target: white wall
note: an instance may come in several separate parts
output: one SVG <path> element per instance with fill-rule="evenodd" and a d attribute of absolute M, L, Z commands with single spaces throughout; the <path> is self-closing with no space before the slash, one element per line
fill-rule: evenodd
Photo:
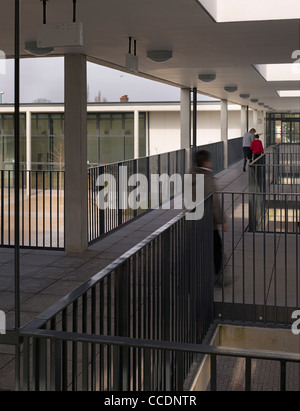
<path fill-rule="evenodd" d="M 176 112 L 150 112 L 149 117 L 150 126 L 149 129 L 149 155 L 153 155 L 165 152 L 174 151 L 180 149 L 180 111 Z"/>

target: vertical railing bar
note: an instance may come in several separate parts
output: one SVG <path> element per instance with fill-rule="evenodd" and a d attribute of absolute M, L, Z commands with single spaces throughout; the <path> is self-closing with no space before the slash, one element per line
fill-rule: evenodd
<path fill-rule="evenodd" d="M 42 210 L 43 208 L 43 214 L 42 218 L 43 224 L 43 247 L 45 247 L 45 233 L 46 235 L 45 228 L 45 170 L 43 170 L 42 173 L 42 184 L 43 188 L 42 191 L 43 205 Z"/>
<path fill-rule="evenodd" d="M 53 228 L 53 224 L 52 207 L 52 185 L 53 171 L 50 170 L 49 173 L 49 181 L 50 199 L 50 225 L 49 229 L 50 233 L 50 242 L 49 246 L 52 247 L 53 243 L 52 238 L 53 234 L 52 232 Z"/>
<path fill-rule="evenodd" d="M 211 368 L 210 366 L 211 377 L 210 390 L 214 392 L 217 391 L 217 357 L 215 354 L 211 354 L 210 359 Z"/>
<path fill-rule="evenodd" d="M 287 196 L 286 194 L 284 195 L 285 201 L 285 233 L 284 237 L 285 245 L 285 255 L 284 259 L 285 269 L 284 276 L 285 274 L 285 309 L 284 307 L 285 315 L 285 324 L 288 324 L 288 298 L 287 293 L 288 285 L 287 278 L 288 274 L 287 267 L 288 263 L 287 256 L 288 248 L 287 243 L 288 223 L 288 211 Z"/>
<path fill-rule="evenodd" d="M 251 364 L 252 364 L 250 356 L 245 359 L 246 364 L 245 371 L 245 391 L 251 391 Z"/>
<path fill-rule="evenodd" d="M 28 175 L 28 182 L 29 186 L 27 189 L 29 197 L 29 217 L 28 215 L 29 223 L 28 222 L 29 229 L 28 227 L 29 233 L 29 244 L 27 245 L 31 246 L 31 229 L 32 231 L 31 222 L 31 203 L 32 199 L 31 192 L 32 179 L 32 175 L 30 170 L 27 171 Z"/>
<path fill-rule="evenodd" d="M 78 346 L 76 341 L 73 341 L 72 346 L 72 391 L 77 391 L 77 385 L 78 381 L 77 374 L 77 362 Z M 77 333 L 78 329 L 78 300 L 73 301 L 72 318 L 72 332 Z"/>
<path fill-rule="evenodd" d="M 280 391 L 286 392 L 286 361 L 284 360 L 280 360 Z"/>

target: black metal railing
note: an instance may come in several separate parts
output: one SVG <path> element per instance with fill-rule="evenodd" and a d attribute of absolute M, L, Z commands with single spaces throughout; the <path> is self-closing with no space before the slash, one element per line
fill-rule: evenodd
<path fill-rule="evenodd" d="M 90 371 L 89 349 L 88 344 L 81 347 L 79 352 L 80 341 L 75 341 L 81 335 L 92 334 L 96 339 L 101 336 L 119 337 L 165 342 L 184 342 L 192 344 L 201 343 L 213 321 L 213 279 L 212 197 L 206 199 L 204 216 L 201 220 L 190 221 L 185 219 L 185 211 L 100 272 L 79 288 L 58 302 L 48 310 L 39 316 L 23 329 L 24 333 L 44 329 L 58 333 L 69 333 L 70 340 L 62 342 L 62 352 L 53 357 L 53 361 L 48 362 L 46 347 L 41 340 L 36 339 L 40 352 L 46 355 L 39 362 L 46 372 L 55 373 L 60 369 L 58 378 L 60 389 L 78 390 L 82 386 L 76 385 L 80 378 L 86 378 Z M 107 390 L 116 389 L 115 381 L 119 381 L 118 389 L 140 390 L 148 386 L 143 375 L 147 374 L 147 381 L 151 381 L 152 388 L 164 390 L 182 388 L 178 381 L 183 381 L 193 362 L 193 356 L 189 353 L 180 357 L 180 363 L 169 355 L 143 353 L 139 350 L 121 348 L 101 347 L 91 354 L 96 361 L 102 360 L 96 373 L 101 376 L 101 389 Z M 29 370 L 30 366 L 26 355 L 24 367 Z M 25 356 L 30 347 L 27 343 L 24 350 Z M 55 358 L 60 363 L 59 367 L 53 363 Z M 115 355 L 120 355 L 121 366 Z M 164 377 L 169 383 L 163 383 Z M 24 382 L 27 389 L 28 383 Z"/>
<path fill-rule="evenodd" d="M 20 202 L 20 246 L 25 247 L 60 248 L 64 248 L 64 172 L 56 171 L 20 171 L 20 192 L 19 196 Z M 14 246 L 14 215 L 15 211 L 14 204 L 14 171 L 8 170 L 0 170 L 0 191 L 1 195 L 0 208 L 0 246 Z"/>
<path fill-rule="evenodd" d="M 289 362 L 300 363 L 299 355 L 272 351 L 233 349 L 205 345 L 207 333 L 216 322 L 230 321 L 245 324 L 277 325 L 290 327 L 293 321 L 291 313 L 299 307 L 299 240 L 296 234 L 272 232 L 249 232 L 249 195 L 260 196 L 252 193 L 217 193 L 220 197 L 228 231 L 222 230 L 223 250 L 222 274 L 217 284 L 213 287 L 212 197 L 206 198 L 204 216 L 201 220 L 191 221 L 186 220 L 183 212 L 85 283 L 38 316 L 15 334 L 19 348 L 16 358 L 19 362 L 18 370 L 23 370 L 16 377 L 17 386 L 22 390 L 38 390 L 165 391 L 182 391 L 190 374 L 205 355 L 209 356 L 211 364 L 209 390 L 223 389 L 219 383 L 224 377 L 224 367 L 222 361 L 230 357 L 243 359 L 245 363 L 244 389 L 249 390 L 255 387 L 251 365 L 261 361 L 278 362 L 280 371 L 278 390 L 288 389 L 295 371 L 287 366 Z"/>
<path fill-rule="evenodd" d="M 244 373 L 238 377 L 238 385 L 235 390 L 262 390 L 289 391 L 299 386 L 299 381 L 295 381 L 295 377 L 298 373 L 300 362 L 300 354 L 261 350 L 257 350 L 211 346 L 210 345 L 155 341 L 140 338 L 136 339 L 124 337 L 109 337 L 80 333 L 70 333 L 62 331 L 38 330 L 36 332 L 20 333 L 23 342 L 22 365 L 23 373 L 22 390 L 47 391 L 135 391 L 137 399 L 142 392 L 148 393 L 149 397 L 143 396 L 143 401 L 150 405 L 158 405 L 154 402 L 159 394 L 163 399 L 163 392 L 186 390 L 185 378 L 185 358 L 201 358 L 208 357 L 210 365 L 207 375 L 208 383 L 206 390 L 215 391 L 223 390 L 231 384 L 236 386 L 237 382 L 233 372 L 232 364 L 236 364 L 235 360 L 241 360 L 244 364 Z M 273 372 L 278 369 L 277 377 L 273 374 L 271 383 L 259 375 L 260 368 L 267 369 L 269 364 Z M 185 392 L 186 395 L 195 396 L 200 393 L 194 392 Z M 226 366 L 226 359 L 230 360 L 231 368 Z M 226 372 L 226 384 L 224 384 L 224 372 Z M 202 399 L 198 397 L 197 401 Z"/>
<path fill-rule="evenodd" d="M 238 161 L 240 161 L 243 157 L 242 147 L 243 137 L 238 137 L 240 138 L 230 139 L 228 141 L 228 165 L 230 166 L 237 162 Z"/>
<path fill-rule="evenodd" d="M 185 150 L 181 150 L 168 153 L 132 160 L 95 167 L 88 169 L 88 179 L 89 183 L 88 190 L 89 206 L 88 217 L 89 234 L 88 236 L 89 244 L 98 239 L 104 234 L 118 227 L 145 212 L 161 205 L 163 201 L 162 194 L 162 190 L 159 191 L 159 198 L 155 202 L 151 195 L 151 186 L 154 175 L 164 175 L 170 176 L 177 174 L 181 176 L 182 180 L 186 169 L 185 160 L 186 153 Z M 128 206 L 128 198 L 136 187 L 134 182 L 130 183 L 130 178 L 136 174 L 144 176 L 147 187 L 141 187 L 146 195 L 146 199 L 142 202 L 138 208 Z M 109 184 L 109 193 L 104 194 L 111 197 L 107 199 L 105 207 L 100 205 L 99 193 Z M 174 192 L 170 192 L 170 197 L 174 196 Z"/>
<path fill-rule="evenodd" d="M 228 193 L 224 192 L 219 194 L 223 205 L 224 217 L 227 221 L 228 230 L 222 233 L 224 254 L 222 274 L 215 294 L 216 316 L 221 319 L 235 320 L 288 325 L 292 323 L 291 313 L 299 308 L 300 300 L 300 291 L 299 266 L 300 244 L 299 240 L 300 224 L 299 207 L 300 194 L 285 194 L 275 195 L 252 193 Z M 257 224 L 253 230 L 253 218 Z M 255 215 L 259 210 L 260 216 Z"/>

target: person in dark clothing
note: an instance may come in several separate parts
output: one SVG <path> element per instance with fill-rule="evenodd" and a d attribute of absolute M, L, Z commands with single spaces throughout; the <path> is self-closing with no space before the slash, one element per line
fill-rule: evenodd
<path fill-rule="evenodd" d="M 250 132 L 246 132 L 243 137 L 243 144 L 244 162 L 243 169 L 244 173 L 246 170 L 246 166 L 248 160 L 249 162 L 249 164 L 252 160 L 252 152 L 250 148 L 251 144 L 254 139 L 254 134 L 255 136 L 256 130 L 253 128 L 252 128 L 248 131 Z"/>
<path fill-rule="evenodd" d="M 222 250 L 222 240 L 218 229 L 218 225 L 224 225 L 224 231 L 227 231 L 227 225 L 222 214 L 222 211 L 219 199 L 217 195 L 214 195 L 213 202 L 213 219 L 214 241 L 214 262 L 215 282 L 217 281 L 221 273 L 222 267 L 222 259 L 223 255 Z M 204 174 L 204 196 L 206 197 L 216 192 L 217 188 L 215 181 L 215 179 L 212 174 L 212 165 L 210 153 L 206 150 L 200 150 L 196 152 L 195 162 L 196 160 L 196 166 L 192 170 L 192 174 Z"/>

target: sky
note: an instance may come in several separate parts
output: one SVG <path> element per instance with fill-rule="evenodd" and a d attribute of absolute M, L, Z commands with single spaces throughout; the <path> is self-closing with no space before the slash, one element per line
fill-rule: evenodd
<path fill-rule="evenodd" d="M 101 94 L 101 101 L 114 102 L 119 102 L 122 95 L 127 94 L 130 101 L 134 102 L 145 101 L 180 101 L 180 89 L 178 88 L 154 81 L 145 79 L 137 76 L 91 63 L 87 63 L 87 77 L 89 101 L 94 102 L 99 93 Z M 64 58 L 52 57 L 50 58 L 32 58 L 21 59 L 20 66 L 20 99 L 21 103 L 32 103 L 39 99 L 47 100 L 53 103 L 62 103 L 64 99 Z M 0 92 L 3 92 L 2 97 L 2 103 L 9 104 L 14 102 L 14 60 L 5 60 L 5 67 L 3 66 L 4 60 L 0 68 Z M 210 99 L 203 96 L 201 99 Z"/>

